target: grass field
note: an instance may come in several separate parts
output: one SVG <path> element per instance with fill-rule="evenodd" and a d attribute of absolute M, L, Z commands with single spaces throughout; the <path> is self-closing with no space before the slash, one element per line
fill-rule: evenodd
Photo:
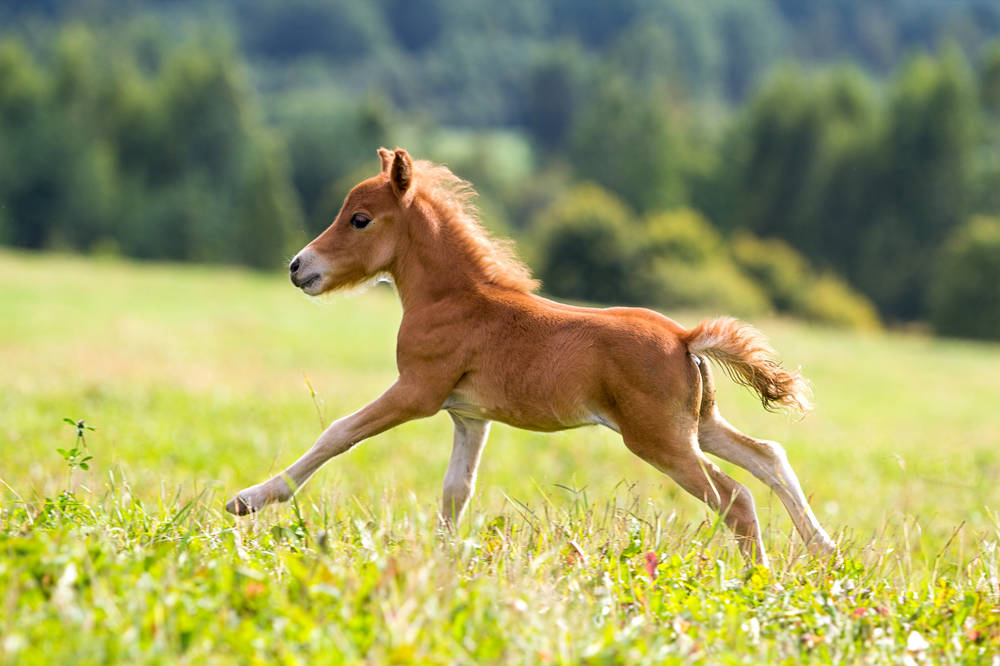
<path fill-rule="evenodd" d="M 547 436 L 496 425 L 487 446 L 476 495 L 456 537 L 437 532 L 435 512 L 451 442 L 450 420 L 443 414 L 389 431 L 328 464 L 292 503 L 237 522 L 222 510 L 228 496 L 290 463 L 313 442 L 325 423 L 363 405 L 392 382 L 399 306 L 389 288 L 310 302 L 278 275 L 2 252 L 0 264 L 0 662 L 11 664 L 165 663 L 731 663 L 868 662 L 999 663 L 1000 633 L 1000 346 L 940 341 L 912 335 L 858 335 L 779 320 L 758 321 L 790 365 L 800 364 L 814 386 L 817 410 L 802 420 L 765 413 L 753 397 L 718 375 L 722 412 L 743 431 L 783 442 L 821 521 L 842 545 L 842 563 L 807 557 L 779 502 L 747 473 L 722 465 L 755 492 L 773 570 L 746 569 L 726 528 L 659 473 L 630 455 L 615 434 L 595 427 Z M 86 419 L 86 469 L 70 466 L 59 451 L 77 446 L 76 429 L 62 419 Z M 699 319 L 695 313 L 669 313 L 689 326 Z"/>

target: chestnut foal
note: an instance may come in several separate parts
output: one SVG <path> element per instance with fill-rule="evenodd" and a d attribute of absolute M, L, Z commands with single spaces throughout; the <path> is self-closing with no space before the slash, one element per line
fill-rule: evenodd
<path fill-rule="evenodd" d="M 382 173 L 353 187 L 332 225 L 302 250 L 290 263 L 291 282 L 311 296 L 386 275 L 393 279 L 404 309 L 397 342 L 398 380 L 370 405 L 333 423 L 301 458 L 271 480 L 242 490 L 225 507 L 240 516 L 290 498 L 326 461 L 368 438 L 407 421 L 447 410 L 454 422 L 454 444 L 443 487 L 442 519 L 450 525 L 458 521 L 474 488 L 476 472 L 492 420 L 535 431 L 554 431 L 598 423 L 621 434 L 626 447 L 722 514 L 748 560 L 767 565 L 752 495 L 705 456 L 708 452 L 751 471 L 780 497 L 805 542 L 817 553 L 834 552 L 834 544 L 815 517 L 780 444 L 743 435 L 722 418 L 717 407 L 707 357 L 721 363 L 734 378 L 758 393 L 764 405 L 808 409 L 808 388 L 799 374 L 781 369 L 762 335 L 750 326 L 727 318 L 703 322 L 690 331 L 654 311 L 636 308 L 593 309 L 560 304 L 532 294 L 538 285 L 506 244 L 492 240 L 480 226 L 469 203 L 471 188 L 444 167 L 413 161 L 405 150 L 380 150 Z"/>

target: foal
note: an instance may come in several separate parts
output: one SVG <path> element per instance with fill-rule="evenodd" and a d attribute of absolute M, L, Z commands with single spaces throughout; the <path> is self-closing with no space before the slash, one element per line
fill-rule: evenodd
<path fill-rule="evenodd" d="M 689 331 L 654 311 L 636 308 L 591 309 L 557 303 L 532 294 L 538 285 L 505 244 L 490 240 L 471 211 L 469 185 L 441 166 L 412 161 L 406 150 L 380 150 L 382 173 L 353 187 L 332 225 L 302 250 L 290 263 L 291 282 L 311 296 L 388 274 L 394 282 L 404 309 L 397 342 L 398 380 L 373 403 L 331 424 L 310 449 L 281 474 L 238 493 L 225 507 L 239 516 L 291 497 L 323 463 L 361 441 L 407 421 L 447 410 L 454 422 L 454 444 L 443 487 L 442 518 L 451 525 L 458 521 L 475 486 L 476 471 L 492 420 L 535 431 L 554 431 L 598 423 L 621 434 L 626 447 L 722 514 L 748 560 L 767 564 L 752 495 L 705 456 L 708 452 L 743 467 L 769 485 L 785 505 L 803 539 L 816 552 L 833 552 L 834 544 L 815 517 L 780 444 L 744 436 L 722 418 L 715 403 L 713 382 L 706 356 L 722 364 L 733 378 L 757 392 L 765 405 L 809 409 L 806 384 L 799 374 L 781 369 L 762 335 L 750 326 L 727 318 L 703 322 Z"/>

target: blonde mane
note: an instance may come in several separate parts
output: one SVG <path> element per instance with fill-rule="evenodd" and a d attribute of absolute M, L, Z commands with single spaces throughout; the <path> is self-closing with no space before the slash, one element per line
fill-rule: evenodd
<path fill-rule="evenodd" d="M 415 161 L 414 166 L 415 183 L 418 192 L 422 192 L 441 216 L 442 223 L 447 226 L 449 237 L 471 261 L 489 283 L 523 292 L 533 292 L 539 288 L 539 282 L 532 277 L 529 269 L 516 255 L 513 241 L 493 238 L 480 222 L 478 212 L 473 202 L 476 193 L 471 184 L 452 173 L 447 167 L 426 161 Z"/>

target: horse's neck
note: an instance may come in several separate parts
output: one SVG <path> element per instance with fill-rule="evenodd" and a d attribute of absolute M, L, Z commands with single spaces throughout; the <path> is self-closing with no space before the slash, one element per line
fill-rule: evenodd
<path fill-rule="evenodd" d="M 463 291 L 475 291 L 477 284 L 477 268 L 473 260 L 464 254 L 459 243 L 449 242 L 444 236 L 441 224 L 435 220 L 435 232 L 412 237 L 403 249 L 392 271 L 392 276 L 404 310 L 417 308 Z"/>

